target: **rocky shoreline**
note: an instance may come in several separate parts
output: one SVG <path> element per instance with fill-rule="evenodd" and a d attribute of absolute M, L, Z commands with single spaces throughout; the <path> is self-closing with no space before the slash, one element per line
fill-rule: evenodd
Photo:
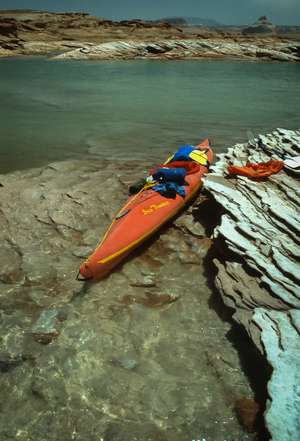
<path fill-rule="evenodd" d="M 300 226 L 299 219 L 300 194 L 299 189 L 299 175 L 283 171 L 262 181 L 252 181 L 245 177 L 227 179 L 227 164 L 244 165 L 247 161 L 256 163 L 291 156 L 300 156 L 300 131 L 291 131 L 279 129 L 268 135 L 261 135 L 251 142 L 234 146 L 225 153 L 218 155 L 218 161 L 205 181 L 205 188 L 225 210 L 220 225 L 214 230 L 214 239 L 220 251 L 214 261 L 217 273 L 215 282 L 225 304 L 233 310 L 233 319 L 243 326 L 258 349 L 266 358 L 272 368 L 272 372 L 268 387 L 269 398 L 265 415 L 265 420 L 273 441 L 287 441 L 296 440 L 300 432 L 300 363 L 299 359 L 300 347 L 300 297 L 299 284 L 300 280 L 299 249 Z"/>
<path fill-rule="evenodd" d="M 256 347 L 272 369 L 268 387 L 268 401 L 264 419 L 273 441 L 289 441 L 299 434 L 299 360 L 300 330 L 298 278 L 299 272 L 299 221 L 296 216 L 299 199 L 296 178 L 283 171 L 262 182 L 254 182 L 245 178 L 227 179 L 224 175 L 228 162 L 263 161 L 273 157 L 300 154 L 300 132 L 279 129 L 248 144 L 239 144 L 222 154 L 205 181 L 205 191 L 192 206 L 107 278 L 100 283 L 80 286 L 75 278 L 79 263 L 92 250 L 127 194 L 128 185 L 149 168 L 149 164 L 131 161 L 127 163 L 92 160 L 54 163 L 44 168 L 0 175 L 1 270 L 0 274 L 1 330 L 0 351 L 0 381 L 2 396 L 0 419 L 0 439 L 27 441 L 31 439 L 98 440 L 100 435 L 104 440 L 158 439 L 182 441 L 203 436 L 209 441 L 222 441 L 228 437 L 242 441 L 253 441 L 256 435 L 242 431 L 237 419 L 250 431 L 258 430 L 255 421 L 257 413 L 265 409 L 257 397 L 265 395 L 266 372 L 254 351 Z M 230 310 L 235 321 L 246 330 L 254 345 L 243 337 L 238 349 L 249 354 L 246 369 L 252 364 L 253 382 L 264 380 L 253 392 L 246 380 L 238 355 L 226 337 L 231 331 Z M 221 306 L 209 286 L 216 271 L 216 287 L 228 309 Z M 24 401 L 32 419 L 24 421 L 24 408 L 16 403 Z"/>
<path fill-rule="evenodd" d="M 248 60 L 270 60 L 296 62 L 300 61 L 300 45 L 297 33 L 293 39 L 278 35 L 245 35 L 241 32 L 226 32 L 215 29 L 199 28 L 194 31 L 173 26 L 166 22 L 147 22 L 140 20 L 124 20 L 119 22 L 95 17 L 82 13 L 56 13 L 33 11 L 0 11 L 0 57 L 8 57 L 22 55 L 47 55 L 51 57 L 58 54 L 58 59 L 137 59 L 142 58 L 157 59 L 167 59 L 236 58 Z"/>
<path fill-rule="evenodd" d="M 52 59 L 64 60 L 71 59 L 84 60 L 137 59 L 195 59 L 208 58 L 212 59 L 229 58 L 234 58 L 248 60 L 268 60 L 294 62 L 300 62 L 300 44 L 293 42 L 273 42 L 273 44 L 266 45 L 264 41 L 256 42 L 244 42 L 228 41 L 215 38 L 216 39 L 189 39 L 154 41 L 120 41 L 98 44 L 86 44 L 79 48 L 74 49 L 56 56 Z"/>
<path fill-rule="evenodd" d="M 116 212 L 127 197 L 128 185 L 143 175 L 152 165 L 136 161 L 116 162 L 91 160 L 57 162 L 41 168 L 0 175 L 0 235 L 2 246 L 0 252 L 0 316 L 1 328 L 0 351 L 0 385 L 1 391 L 0 440 L 88 441 L 117 441 L 146 440 L 187 441 L 204 438 L 210 441 L 223 441 L 232 437 L 241 441 L 255 441 L 255 418 L 259 408 L 256 397 L 242 368 L 238 353 L 225 335 L 231 330 L 230 321 L 221 320 L 212 304 L 212 291 L 208 284 L 204 262 L 213 242 L 196 218 L 197 208 L 203 197 L 108 277 L 99 283 L 83 285 L 75 279 L 81 261 L 92 251 Z M 250 362 L 261 370 L 260 360 L 254 357 Z M 249 433 L 240 426 L 239 419 L 243 422 Z M 247 348 L 250 342 L 242 339 Z"/>

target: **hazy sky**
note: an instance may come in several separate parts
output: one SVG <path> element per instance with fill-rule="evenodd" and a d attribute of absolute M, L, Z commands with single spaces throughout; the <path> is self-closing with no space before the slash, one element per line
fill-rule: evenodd
<path fill-rule="evenodd" d="M 185 16 L 211 18 L 226 24 L 249 24 L 255 21 L 260 15 L 266 15 L 275 24 L 291 24 L 300 25 L 300 0 L 81 0 L 0 0 L 0 9 L 10 9 L 23 8 L 56 11 L 84 11 L 98 16 L 115 19 L 139 18 L 152 19 L 174 16 Z"/>

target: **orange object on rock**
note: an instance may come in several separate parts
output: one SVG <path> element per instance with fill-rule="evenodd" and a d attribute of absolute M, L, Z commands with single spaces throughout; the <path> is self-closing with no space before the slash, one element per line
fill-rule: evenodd
<path fill-rule="evenodd" d="M 246 166 L 236 167 L 238 166 L 228 165 L 227 170 L 230 176 L 242 175 L 253 179 L 258 179 L 265 178 L 273 174 L 277 173 L 282 169 L 284 165 L 283 161 L 277 160 L 269 160 L 268 162 L 254 163 L 247 162 Z"/>
<path fill-rule="evenodd" d="M 209 139 L 205 139 L 201 144 L 195 146 L 195 150 L 199 150 L 207 155 L 207 164 L 204 165 L 198 164 L 193 165 L 193 161 L 183 161 L 177 162 L 176 166 L 184 167 L 187 172 L 185 179 L 185 198 L 176 193 L 176 198 L 169 198 L 153 190 L 151 186 L 146 185 L 137 193 L 131 196 L 115 216 L 103 238 L 97 246 L 94 252 L 81 264 L 77 278 L 79 280 L 99 280 L 111 272 L 114 267 L 122 261 L 138 246 L 144 242 L 157 231 L 163 225 L 177 214 L 198 192 L 202 186 L 202 181 L 203 177 L 208 171 L 208 163 L 212 163 L 213 153 L 210 147 Z M 164 167 L 169 167 L 171 164 L 165 164 Z"/>

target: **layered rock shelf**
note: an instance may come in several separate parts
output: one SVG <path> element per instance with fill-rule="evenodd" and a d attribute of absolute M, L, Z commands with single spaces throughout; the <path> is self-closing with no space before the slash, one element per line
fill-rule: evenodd
<path fill-rule="evenodd" d="M 265 415 L 265 420 L 273 441 L 290 441 L 298 439 L 300 431 L 300 269 L 299 259 L 300 255 L 299 243 L 300 233 L 299 208 L 300 204 L 299 175 L 284 170 L 264 180 L 256 181 L 241 176 L 233 178 L 228 177 L 227 168 L 228 164 L 243 165 L 248 161 L 257 163 L 275 159 L 281 159 L 300 155 L 300 131 L 278 129 L 271 134 L 259 136 L 246 144 L 238 144 L 223 154 L 218 155 L 218 161 L 212 168 L 212 173 L 205 179 L 205 188 L 224 209 L 220 225 L 214 230 L 214 239 L 219 255 L 213 260 L 217 271 L 215 282 L 225 304 L 232 309 L 234 320 L 244 327 L 256 346 L 267 359 L 273 370 L 268 386 L 269 400 Z"/>
<path fill-rule="evenodd" d="M 59 59 L 121 59 L 148 58 L 174 59 L 205 58 L 233 58 L 264 60 L 289 61 L 294 62 L 300 59 L 299 33 L 295 32 L 287 38 L 285 34 L 260 35 L 245 35 L 239 30 L 234 31 L 202 27 L 185 27 L 173 26 L 167 22 L 161 21 L 156 22 L 139 20 L 132 20 L 114 21 L 88 15 L 84 13 L 56 13 L 26 10 L 20 11 L 0 11 L 0 57 L 4 57 L 20 55 L 51 55 L 60 53 Z"/>
<path fill-rule="evenodd" d="M 291 43 L 275 42 L 267 47 L 262 43 L 237 42 L 218 39 L 187 39 L 176 40 L 150 41 L 116 41 L 97 45 L 93 44 L 84 45 L 80 48 L 74 49 L 54 57 L 56 59 L 130 59 L 144 58 L 173 59 L 215 58 L 233 57 L 243 59 L 266 59 L 280 61 L 300 61 L 300 45 L 297 43 Z"/>

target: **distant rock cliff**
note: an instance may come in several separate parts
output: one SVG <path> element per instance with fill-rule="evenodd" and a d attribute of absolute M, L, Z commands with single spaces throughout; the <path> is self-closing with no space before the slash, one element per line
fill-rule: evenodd
<path fill-rule="evenodd" d="M 137 58 L 158 56 L 167 59 L 199 58 L 203 57 L 222 58 L 230 57 L 249 58 L 258 58 L 285 61 L 297 61 L 299 57 L 299 44 L 297 39 L 282 39 L 272 32 L 248 33 L 246 28 L 244 35 L 239 30 L 218 29 L 217 24 L 205 19 L 200 19 L 195 26 L 180 25 L 176 18 L 170 20 L 146 21 L 138 19 L 130 20 L 114 21 L 103 18 L 91 16 L 85 13 L 55 13 L 25 10 L 20 11 L 0 11 L 0 57 L 20 55 L 39 55 L 72 52 L 68 55 L 63 55 L 64 58 L 95 58 L 100 59 L 109 58 Z M 264 17 L 259 22 L 260 26 L 269 30 L 274 28 Z M 192 24 L 189 18 L 184 18 L 187 24 Z M 74 54 L 73 49 L 79 49 Z M 150 48 L 145 50 L 145 46 Z"/>
<path fill-rule="evenodd" d="M 165 22 L 148 22 L 141 20 L 132 20 L 114 21 L 92 16 L 85 13 L 55 13 L 24 10 L 26 11 L 0 11 L 0 56 L 20 54 L 29 54 L 28 45 L 32 44 L 34 48 L 33 53 L 48 53 L 52 51 L 62 50 L 70 46 L 69 44 L 81 42 L 81 44 L 88 42 L 98 43 L 120 39 L 125 40 L 129 38 L 148 40 L 148 39 L 165 38 L 181 38 L 182 31 Z"/>

